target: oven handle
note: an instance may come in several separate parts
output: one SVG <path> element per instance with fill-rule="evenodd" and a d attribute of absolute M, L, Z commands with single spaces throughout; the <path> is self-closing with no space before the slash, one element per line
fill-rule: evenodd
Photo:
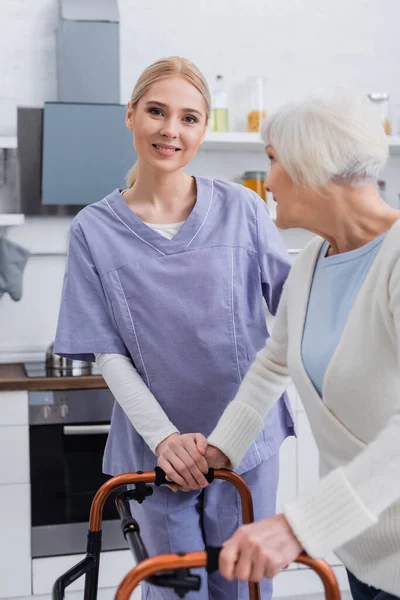
<path fill-rule="evenodd" d="M 110 430 L 110 424 L 105 424 L 101 425 L 71 425 L 63 427 L 63 434 L 67 436 L 78 435 L 89 435 L 108 434 Z"/>

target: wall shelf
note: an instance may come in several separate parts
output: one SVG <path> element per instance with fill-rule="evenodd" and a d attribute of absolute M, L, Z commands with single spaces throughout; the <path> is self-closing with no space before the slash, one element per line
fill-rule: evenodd
<path fill-rule="evenodd" d="M 3 213 L 5 214 L 0 214 L 0 227 L 5 227 L 22 225 L 24 223 L 25 219 L 25 218 L 24 214 L 11 214 Z"/>
<path fill-rule="evenodd" d="M 263 150 L 264 144 L 260 137 L 260 133 L 238 132 L 207 132 L 202 147 L 202 149 L 209 151 L 219 151 L 223 150 L 240 152 L 247 151 L 254 151 Z"/>
<path fill-rule="evenodd" d="M 264 144 L 260 137 L 260 133 L 240 132 L 207 132 L 202 147 L 203 150 L 210 151 L 234 151 L 239 152 L 250 151 L 259 151 L 264 149 Z M 388 136 L 389 144 L 390 154 L 400 154 L 400 135 L 396 136 Z"/>
<path fill-rule="evenodd" d="M 0 149 L 12 149 L 17 148 L 17 137 L 15 136 L 1 136 L 0 134 Z"/>
<path fill-rule="evenodd" d="M 202 146 L 202 149 L 209 151 L 221 151 L 221 150 L 242 152 L 245 151 L 254 151 L 263 150 L 264 144 L 260 137 L 260 133 L 244 132 L 212 132 L 208 131 Z M 17 148 L 17 136 L 0 136 L 0 149 L 5 148 Z M 389 145 L 391 154 L 400 154 L 400 135 L 389 136 Z"/>

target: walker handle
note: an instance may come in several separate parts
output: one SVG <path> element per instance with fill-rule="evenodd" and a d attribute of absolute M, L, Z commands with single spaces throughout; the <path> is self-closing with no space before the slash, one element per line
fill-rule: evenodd
<path fill-rule="evenodd" d="M 208 573 L 211 573 L 219 570 L 219 556 L 223 547 L 206 546 L 205 550 L 207 555 L 207 563 L 206 568 Z"/>
<path fill-rule="evenodd" d="M 154 470 L 156 474 L 155 481 L 156 482 L 154 482 L 156 486 L 160 486 L 165 484 L 169 484 L 171 485 L 175 482 L 168 481 L 165 473 L 160 467 L 156 466 Z M 210 468 L 207 474 L 205 474 L 205 477 L 208 482 L 208 483 L 212 483 L 214 480 L 214 469 Z"/>
<path fill-rule="evenodd" d="M 325 561 L 313 559 L 303 552 L 294 562 L 306 565 L 316 572 L 322 581 L 324 588 L 326 600 L 340 600 L 340 593 L 337 581 L 333 572 L 329 565 Z M 218 570 L 219 566 L 219 557 L 222 547 L 215 547 L 209 546 L 205 548 L 207 556 L 207 563 L 206 568 L 208 573 L 210 573 Z"/>

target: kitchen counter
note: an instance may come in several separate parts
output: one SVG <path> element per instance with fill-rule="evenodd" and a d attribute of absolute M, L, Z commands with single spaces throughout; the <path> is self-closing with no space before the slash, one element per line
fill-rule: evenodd
<path fill-rule="evenodd" d="M 101 375 L 93 375 L 69 377 L 40 377 L 30 378 L 26 375 L 23 364 L 0 364 L 0 392 L 7 391 L 20 391 L 24 390 L 33 391 L 49 390 L 54 391 L 59 390 L 82 389 L 98 389 L 107 388 L 107 384 Z"/>

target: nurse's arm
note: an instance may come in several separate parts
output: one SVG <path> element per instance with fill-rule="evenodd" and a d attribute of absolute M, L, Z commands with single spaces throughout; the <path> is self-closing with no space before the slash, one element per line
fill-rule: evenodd
<path fill-rule="evenodd" d="M 179 431 L 169 419 L 159 403 L 146 385 L 129 358 L 119 354 L 96 354 L 96 363 L 110 390 L 137 432 L 141 435 L 154 454 L 158 445 L 170 435 Z"/>
<path fill-rule="evenodd" d="M 118 354 L 96 354 L 96 362 L 110 390 L 135 429 L 158 458 L 158 464 L 167 474 L 172 481 L 176 481 L 184 489 L 196 489 L 207 485 L 203 473 L 207 472 L 208 466 L 204 456 L 208 441 L 200 434 L 186 434 L 182 435 L 168 417 L 157 400 L 148 388 L 128 357 Z M 198 448 L 203 449 L 202 453 Z"/>
<path fill-rule="evenodd" d="M 245 453 L 262 430 L 264 426 L 264 420 L 269 411 L 285 390 L 289 382 L 289 375 L 287 365 L 287 292 L 288 286 L 285 286 L 280 302 L 271 337 L 267 341 L 265 347 L 257 354 L 256 358 L 242 382 L 235 397 L 225 410 L 214 430 L 208 438 L 208 443 L 222 451 L 229 458 L 232 468 L 236 468 L 240 463 Z"/>

